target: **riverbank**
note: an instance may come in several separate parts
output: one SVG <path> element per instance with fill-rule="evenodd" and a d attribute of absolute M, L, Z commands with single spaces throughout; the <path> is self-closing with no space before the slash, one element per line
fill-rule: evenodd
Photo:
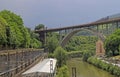
<path fill-rule="evenodd" d="M 67 64 L 68 68 L 71 76 L 69 77 L 72 77 L 72 67 L 76 67 L 76 73 L 77 77 L 116 77 L 110 74 L 110 73 L 100 69 L 86 62 L 82 61 L 82 58 L 73 58 L 69 60 L 68 59 Z"/>
<path fill-rule="evenodd" d="M 120 77 L 120 68 L 117 64 L 111 63 L 107 61 L 100 59 L 96 57 L 91 57 L 89 58 L 88 58 L 87 62 L 95 66 L 108 72 L 118 77 Z"/>

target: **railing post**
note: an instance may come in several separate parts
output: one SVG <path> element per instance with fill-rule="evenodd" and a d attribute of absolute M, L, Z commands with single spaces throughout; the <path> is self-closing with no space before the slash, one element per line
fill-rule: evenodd
<path fill-rule="evenodd" d="M 18 68 L 17 70 L 18 66 L 18 54 L 16 50 L 16 71 L 15 71 L 17 75 L 18 72 Z"/>
<path fill-rule="evenodd" d="M 53 77 L 53 60 L 50 60 L 50 77 Z"/>

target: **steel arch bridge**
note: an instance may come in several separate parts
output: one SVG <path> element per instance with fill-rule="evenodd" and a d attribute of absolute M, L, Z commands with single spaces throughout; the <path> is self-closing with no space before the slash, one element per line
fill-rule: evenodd
<path fill-rule="evenodd" d="M 85 24 L 71 26 L 67 27 L 57 28 L 49 29 L 45 28 L 41 30 L 37 30 L 34 32 L 39 33 L 40 37 L 40 40 L 44 43 L 46 43 L 46 34 L 50 32 L 59 32 L 60 38 L 60 44 L 63 48 L 64 47 L 68 40 L 76 33 L 82 30 L 88 31 L 96 35 L 103 41 L 105 40 L 105 36 L 110 34 L 115 30 L 119 28 L 120 28 L 120 18 L 112 18 L 110 19 L 99 21 L 94 22 Z M 62 33 L 66 34 L 66 35 L 62 40 L 61 38 Z"/>

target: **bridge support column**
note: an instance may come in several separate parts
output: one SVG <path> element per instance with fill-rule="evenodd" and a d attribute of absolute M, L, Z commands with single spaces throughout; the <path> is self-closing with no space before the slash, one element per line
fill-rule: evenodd
<path fill-rule="evenodd" d="M 96 43 L 96 56 L 104 56 L 105 54 L 105 50 L 103 46 L 103 42 L 100 40 L 99 39 Z"/>
<path fill-rule="evenodd" d="M 67 34 L 67 30 L 65 28 L 65 34 Z"/>
<path fill-rule="evenodd" d="M 118 26 L 118 22 L 116 22 L 116 26 L 117 30 L 119 27 Z"/>
<path fill-rule="evenodd" d="M 42 32 L 39 34 L 40 40 L 44 46 L 45 40 L 45 34 L 46 33 Z"/>
<path fill-rule="evenodd" d="M 107 30 L 106 35 L 108 35 L 109 34 L 108 29 L 109 31 L 108 26 L 108 24 L 106 24 L 106 32 Z"/>
<path fill-rule="evenodd" d="M 62 37 L 62 33 L 63 32 L 59 31 L 59 45 L 61 43 Z"/>
<path fill-rule="evenodd" d="M 120 21 L 118 21 L 117 26 L 118 24 L 118 30 L 120 27 Z"/>
<path fill-rule="evenodd" d="M 45 47 L 46 45 L 46 40 L 47 42 L 46 38 L 47 32 L 40 32 L 39 35 L 40 40 L 42 43 L 42 47 Z M 46 30 L 48 28 L 46 27 L 44 30 Z M 45 48 L 44 48 L 45 50 L 47 49 Z"/>

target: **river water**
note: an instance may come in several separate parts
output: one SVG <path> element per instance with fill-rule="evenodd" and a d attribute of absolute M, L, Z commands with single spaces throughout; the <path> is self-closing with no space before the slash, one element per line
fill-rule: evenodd
<path fill-rule="evenodd" d="M 88 63 L 84 62 L 79 58 L 75 58 L 75 59 L 68 60 L 67 62 L 67 66 L 68 66 L 71 77 L 72 77 L 72 67 L 76 67 L 76 72 L 77 70 L 76 74 L 77 76 L 75 77 L 116 77 L 107 72 L 92 65 Z"/>

